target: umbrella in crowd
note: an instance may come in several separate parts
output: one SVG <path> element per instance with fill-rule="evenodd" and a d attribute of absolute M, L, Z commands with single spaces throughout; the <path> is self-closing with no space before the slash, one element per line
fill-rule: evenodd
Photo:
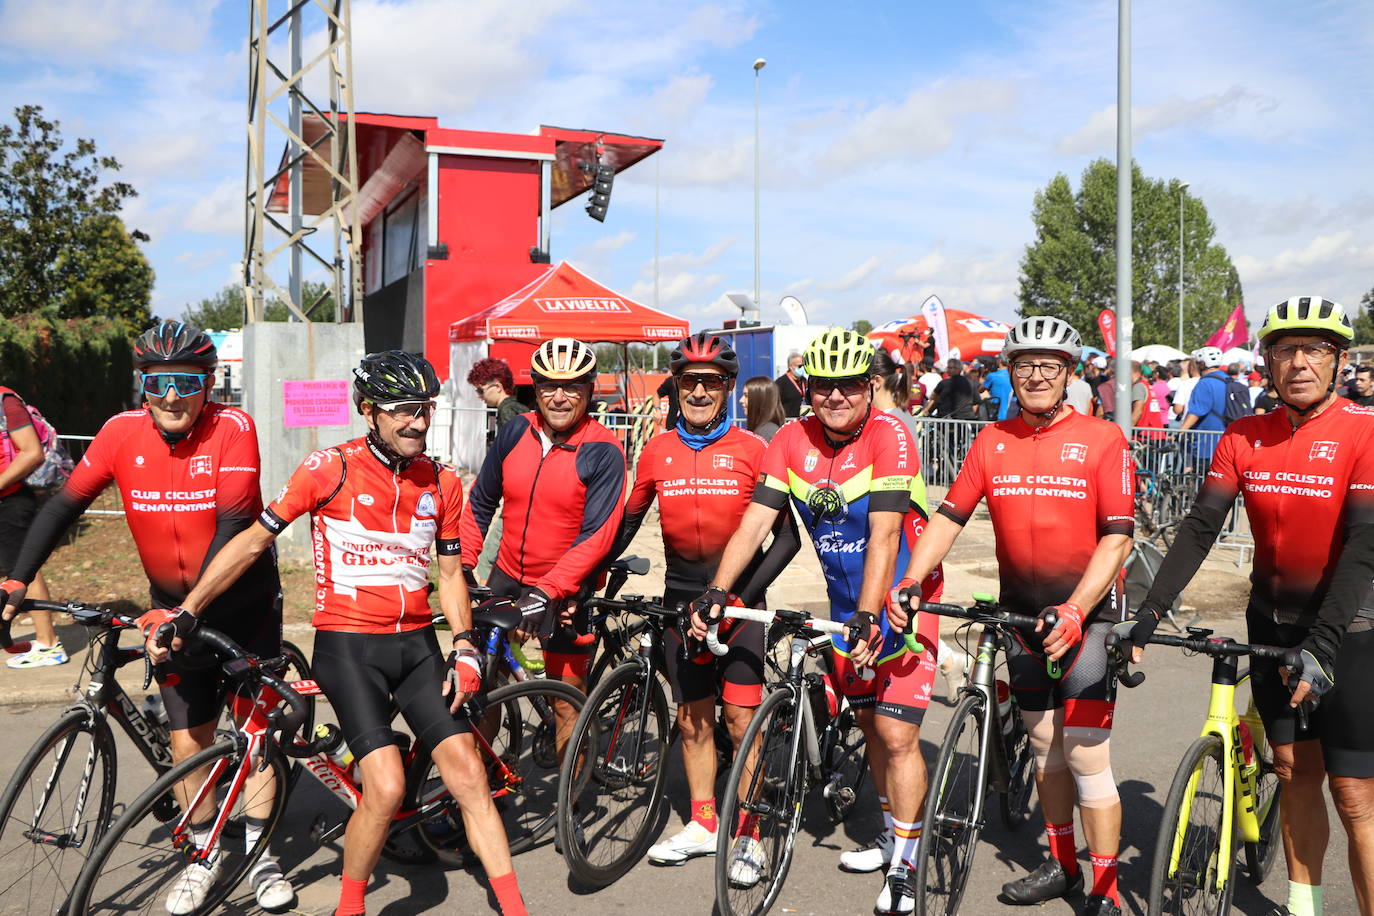
<path fill-rule="evenodd" d="M 1010 329 L 1006 323 L 957 309 L 943 309 L 948 332 L 948 352 L 943 357 L 971 360 L 979 356 L 1001 353 L 1004 338 Z M 926 317 L 919 315 L 886 322 L 870 331 L 867 336 L 904 361 L 919 361 L 924 358 L 926 345 L 931 342 L 931 327 Z"/>

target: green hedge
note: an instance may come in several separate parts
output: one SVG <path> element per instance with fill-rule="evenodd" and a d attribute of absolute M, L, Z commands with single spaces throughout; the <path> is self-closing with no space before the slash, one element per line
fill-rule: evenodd
<path fill-rule="evenodd" d="M 66 319 L 43 313 L 33 313 L 0 322 L 0 383 L 11 388 L 43 413 L 61 435 L 93 435 L 110 416 L 131 406 L 132 393 L 132 365 L 131 348 L 124 324 L 96 318 Z"/>

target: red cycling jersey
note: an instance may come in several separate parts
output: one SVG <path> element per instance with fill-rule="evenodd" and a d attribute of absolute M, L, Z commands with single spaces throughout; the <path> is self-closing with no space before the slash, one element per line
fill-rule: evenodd
<path fill-rule="evenodd" d="M 317 586 L 313 624 L 318 629 L 365 633 L 397 633 L 431 625 L 427 582 L 432 545 L 440 555 L 457 556 L 462 494 L 461 484 L 454 470 L 425 456 L 399 462 L 376 449 L 367 436 L 312 453 L 296 470 L 277 498 L 263 511 L 259 522 L 276 534 L 302 514 L 310 513 Z"/>
<path fill-rule="evenodd" d="M 1070 416 L 1042 429 L 1029 426 L 1019 415 L 983 428 L 975 440 L 938 512 L 963 526 L 982 498 L 986 497 L 995 535 L 1001 587 L 1000 602 L 1013 611 L 1032 615 L 1070 598 L 1103 535 L 1134 533 L 1134 467 L 1124 435 L 1117 426 L 1105 420 L 1084 416 L 1064 405 Z"/>
<path fill-rule="evenodd" d="M 462 523 L 463 566 L 475 568 L 484 538 L 499 504 L 502 510 L 503 528 L 495 566 L 520 585 L 537 587 L 553 600 L 573 596 L 607 556 L 622 520 L 626 457 L 618 440 L 601 424 L 587 417 L 564 442 L 553 443 L 545 437 L 538 412 L 529 412 L 507 422 L 499 431 L 471 488 Z"/>
<path fill-rule="evenodd" d="M 675 429 L 654 437 L 646 444 L 637 465 L 635 482 L 625 509 L 626 516 L 642 516 L 657 496 L 667 564 L 666 587 L 670 590 L 703 590 L 713 576 L 726 545 L 751 501 L 767 443 L 752 433 L 733 426 L 718 439 L 697 450 L 684 443 Z"/>
<path fill-rule="evenodd" d="M 1228 512 L 1238 494 L 1242 494 L 1255 544 L 1252 578 L 1252 601 L 1277 622 L 1310 625 L 1318 613 L 1345 545 L 1347 525 L 1352 521 L 1374 522 L 1374 408 L 1360 407 L 1341 397 L 1329 408 L 1293 429 L 1284 410 L 1236 420 L 1222 435 L 1198 499 L 1199 505 Z"/>
<path fill-rule="evenodd" d="M 212 553 L 261 512 L 258 444 L 253 420 L 242 410 L 209 402 L 186 437 L 170 444 L 161 435 L 147 410 L 131 410 L 113 416 L 98 432 L 61 491 L 84 507 L 114 481 L 119 489 L 127 522 L 151 585 L 154 602 L 166 608 L 179 604 L 191 590 Z M 274 598 L 280 587 L 272 556 L 267 553 L 206 611 L 207 615 L 216 615 L 219 608 L 245 608 Z"/>

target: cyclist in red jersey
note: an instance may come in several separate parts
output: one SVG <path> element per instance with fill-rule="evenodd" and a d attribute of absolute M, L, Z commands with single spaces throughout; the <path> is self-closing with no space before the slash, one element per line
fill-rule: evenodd
<path fill-rule="evenodd" d="M 901 634 L 890 630 L 880 612 L 897 570 L 927 520 L 916 445 L 899 419 L 873 407 L 873 343 L 853 331 L 833 327 L 814 339 L 806 350 L 807 399 L 815 415 L 784 425 L 764 453 L 763 477 L 723 555 L 710 587 L 695 603 L 694 634 L 704 637 L 707 619 L 715 617 L 781 512 L 796 510 L 812 539 L 826 581 L 832 619 L 855 623 L 863 635 L 851 646 L 838 636 L 832 653 L 837 688 L 847 695 L 863 731 L 884 816 L 886 843 L 841 855 L 841 868 L 874 872 L 890 862 L 874 910 L 879 913 L 912 913 L 911 865 L 920 832 L 919 812 L 925 789 L 925 768 L 919 749 L 919 727 L 929 703 L 936 666 L 936 619 L 923 614 L 919 629 L 925 649 L 918 654 L 907 651 Z M 729 877 L 734 884 L 748 886 L 758 881 L 764 867 L 758 841 L 744 835 L 733 843 Z M 922 583 L 924 596 L 936 598 L 940 585 L 937 572 Z M 862 675 L 871 664 L 876 669 L 871 680 Z"/>
<path fill-rule="evenodd" d="M 463 491 L 455 471 L 423 454 L 440 382 L 424 358 L 396 350 L 367 355 L 354 371 L 353 398 L 370 431 L 362 438 L 310 454 L 253 525 L 219 552 L 172 620 L 180 635 L 194 630 L 201 609 L 240 578 L 294 519 L 309 513 L 316 568 L 314 674 L 334 710 L 359 769 L 363 795 L 346 828 L 338 916 L 363 914 L 365 889 L 403 796 L 405 781 L 400 751 L 393 741 L 391 721 L 397 708 L 419 741 L 428 745 L 446 788 L 459 801 L 467 836 L 483 867 L 504 916 L 525 915 L 507 841 L 467 719 L 453 714 L 480 688 L 481 654 L 473 641 L 471 605 L 460 562 L 458 534 Z M 447 662 L 439 650 L 428 602 L 428 576 L 431 548 L 438 554 L 438 600 L 454 636 Z"/>
<path fill-rule="evenodd" d="M 1082 351 L 1078 332 L 1056 317 L 1024 318 L 1007 336 L 1002 354 L 1009 360 L 1019 414 L 984 428 L 975 439 L 955 481 L 915 549 L 906 576 L 921 577 L 946 555 L 980 501 L 986 498 L 996 539 L 1001 604 L 1022 615 L 1055 616 L 1060 622 L 1046 634 L 1043 619 L 1034 634 L 1017 634 L 1008 652 L 1009 684 L 1021 709 L 1037 759 L 1036 782 L 1052 856 L 1040 867 L 1003 887 L 1003 898 L 1014 904 L 1034 904 L 1078 891 L 1083 885 L 1073 828 L 1075 801 L 1087 836 L 1094 877 L 1083 914 L 1120 916 L 1117 863 L 1122 806 L 1110 766 L 1109 739 L 1114 707 L 1114 685 L 1106 669 L 1105 634 L 1125 616 L 1120 570 L 1132 544 L 1134 473 L 1126 438 L 1112 422 L 1079 414 L 1065 400 L 1066 385 Z M 907 616 L 895 602 L 888 607 L 892 626 L 904 627 Z M 1047 659 L 1059 662 L 1063 675 L 1056 679 L 1047 673 Z"/>
<path fill-rule="evenodd" d="M 117 414 L 102 427 L 60 491 L 43 507 L 30 530 L 10 582 L 2 587 L 10 594 L 6 617 L 11 616 L 31 581 L 70 526 L 112 481 L 119 489 L 126 519 L 150 585 L 152 609 L 140 621 L 148 632 L 184 600 L 207 566 L 233 537 L 250 526 L 262 507 L 259 486 L 259 450 L 253 422 L 247 413 L 208 400 L 218 353 L 208 334 L 184 323 L 166 321 L 148 330 L 134 344 L 134 361 L 141 374 L 145 408 Z M 172 759 L 178 762 L 211 745 L 223 702 L 223 680 L 217 659 L 199 653 L 163 661 L 158 684 L 169 722 Z M 259 557 L 248 577 L 205 609 L 206 621 L 261 657 L 281 655 L 281 590 L 274 556 Z M 171 889 L 165 906 L 170 914 L 190 913 L 199 907 L 218 876 L 219 858 L 207 866 L 193 863 Z M 249 876 L 259 902 L 266 907 L 289 907 L 296 897 L 275 859 L 265 855 Z M 191 830 L 209 832 L 213 800 L 198 813 Z M 267 777 L 255 791 L 272 791 L 270 773 Z"/>
<path fill-rule="evenodd" d="M 501 427 L 470 490 L 463 516 L 463 566 L 470 571 L 476 564 L 487 531 L 500 505 L 503 523 L 496 561 L 486 583 L 497 595 L 514 598 L 526 618 L 518 637 L 540 635 L 547 674 L 583 690 L 592 647 L 576 637 L 588 630 L 585 612 L 577 609 L 577 600 L 608 556 L 622 519 L 626 467 L 624 452 L 617 437 L 587 414 L 596 376 L 596 356 L 587 344 L 567 338 L 556 338 L 542 343 L 530 360 L 538 410 L 520 415 Z M 561 738 L 570 731 L 576 712 L 556 703 Z"/>
<path fill-rule="evenodd" d="M 1374 684 L 1374 409 L 1358 407 L 1335 391 L 1355 333 L 1341 305 L 1316 297 L 1292 297 L 1270 309 L 1258 336 L 1282 409 L 1234 421 L 1221 435 L 1205 481 L 1133 622 L 1121 626 L 1130 633 L 1137 662 L 1163 611 L 1196 574 L 1238 496 L 1243 495 L 1255 546 L 1247 618 L 1248 642 L 1301 648 L 1303 666 L 1296 678 L 1273 662 L 1251 659 L 1252 693 L 1266 729 L 1282 789 L 1281 824 L 1289 876 L 1289 898 L 1269 916 L 1320 916 L 1323 861 L 1329 836 L 1323 782 L 1329 779 L 1331 795 L 1348 837 L 1349 868 L 1362 914 L 1374 914 L 1374 720 L 1368 711 Z M 1302 731 L 1295 708 L 1308 698 L 1321 698 Z"/>
<path fill-rule="evenodd" d="M 622 529 L 611 556 L 618 556 L 633 538 L 653 501 L 657 498 L 667 567 L 663 600 L 668 608 L 688 604 L 707 587 L 728 541 L 751 500 L 766 446 L 762 439 L 728 422 L 728 400 L 740 367 L 735 352 L 724 339 L 707 331 L 681 340 L 669 357 L 679 408 L 676 427 L 649 440 L 641 454 Z M 764 626 L 756 622 L 726 621 L 720 633 L 731 649 L 719 660 L 699 645 L 689 658 L 677 629 L 667 629 L 661 649 L 675 703 L 692 815 L 682 830 L 647 851 L 651 863 L 676 866 L 693 857 L 715 853 L 718 823 L 714 790 L 717 770 L 715 738 L 717 695 L 722 699 L 725 723 L 736 749 L 762 698 Z M 767 587 L 800 547 L 792 514 L 781 512 L 770 549 L 758 553 L 741 579 L 740 600 L 747 606 L 760 606 Z"/>

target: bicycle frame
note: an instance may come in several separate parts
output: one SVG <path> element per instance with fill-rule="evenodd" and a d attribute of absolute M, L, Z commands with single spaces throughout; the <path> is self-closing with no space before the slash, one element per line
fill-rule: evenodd
<path fill-rule="evenodd" d="M 144 658 L 145 652 L 143 646 L 121 649 L 118 645 L 119 627 L 112 625 L 102 639 L 101 658 L 84 693 L 77 704 L 95 715 L 105 714 L 115 719 L 159 776 L 173 765 L 168 729 L 160 723 L 145 716 L 114 677 L 114 673 L 125 665 Z"/>
<path fill-rule="evenodd" d="M 1234 855 L 1234 841 L 1237 825 L 1242 842 L 1258 842 L 1265 812 L 1257 810 L 1258 784 L 1260 768 L 1257 762 L 1245 763 L 1240 731 L 1241 721 L 1235 710 L 1235 696 L 1238 685 L 1244 680 L 1238 673 L 1239 665 L 1236 656 L 1214 658 L 1208 711 L 1200 736 L 1216 736 L 1223 744 L 1223 758 L 1227 763 L 1223 771 L 1223 815 L 1220 842 L 1221 861 L 1230 862 Z M 1176 875 L 1181 847 L 1189 822 L 1190 807 L 1199 774 L 1196 769 L 1190 776 L 1186 801 L 1179 818 L 1170 857 L 1169 875 Z M 1229 869 L 1218 869 L 1216 891 L 1224 891 Z"/>

